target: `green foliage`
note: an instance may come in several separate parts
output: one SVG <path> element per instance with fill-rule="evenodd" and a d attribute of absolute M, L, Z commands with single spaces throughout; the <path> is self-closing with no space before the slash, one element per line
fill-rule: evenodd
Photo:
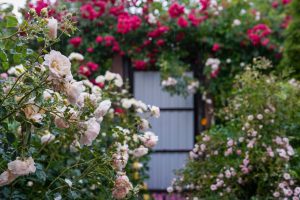
<path fill-rule="evenodd" d="M 299 78 L 300 68 L 300 38 L 300 1 L 298 0 L 293 0 L 290 6 L 291 8 L 292 21 L 288 28 L 286 32 L 286 37 L 284 45 L 284 55 L 280 68 L 287 71 L 292 71 L 294 76 L 298 78 Z"/>

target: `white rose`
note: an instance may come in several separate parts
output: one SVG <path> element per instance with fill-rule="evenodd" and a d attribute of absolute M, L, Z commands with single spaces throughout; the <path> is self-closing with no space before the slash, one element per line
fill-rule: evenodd
<path fill-rule="evenodd" d="M 159 118 L 160 114 L 160 110 L 159 107 L 155 106 L 152 106 L 151 109 L 151 115 L 155 117 L 155 118 Z"/>
<path fill-rule="evenodd" d="M 83 82 L 79 81 L 80 82 L 66 83 L 65 86 L 65 91 L 67 96 L 70 103 L 74 105 L 75 104 L 76 104 L 78 99 L 80 96 L 80 95 L 84 90 Z"/>
<path fill-rule="evenodd" d="M 98 135 L 100 131 L 100 125 L 96 120 L 96 118 L 90 118 L 86 123 L 87 129 L 81 137 L 80 139 L 80 143 L 83 145 L 85 145 L 90 146 L 94 140 L 95 140 Z"/>
<path fill-rule="evenodd" d="M 141 122 L 139 126 L 141 130 L 145 130 L 149 129 L 150 125 L 148 121 L 149 120 L 143 119 L 141 119 Z"/>
<path fill-rule="evenodd" d="M 71 65 L 70 61 L 67 57 L 63 55 L 60 52 L 52 50 L 51 49 L 50 53 L 45 55 L 43 65 L 48 66 L 50 71 L 50 78 L 53 79 L 63 79 L 69 81 L 73 79 L 71 72 Z"/>
<path fill-rule="evenodd" d="M 128 109 L 132 106 L 133 102 L 131 99 L 122 99 L 121 104 L 122 102 L 122 107 L 126 109 Z"/>
<path fill-rule="evenodd" d="M 107 113 L 111 106 L 111 101 L 109 100 L 105 100 L 101 102 L 98 107 L 95 111 L 94 114 L 96 118 L 100 118 L 104 116 Z"/>
<path fill-rule="evenodd" d="M 112 72 L 107 71 L 105 75 L 105 80 L 110 81 L 116 78 L 116 74 L 114 73 L 110 73 Z"/>
<path fill-rule="evenodd" d="M 90 81 L 88 80 L 84 80 L 82 81 L 84 85 L 85 86 L 86 86 L 90 88 L 93 88 L 94 84 Z"/>
<path fill-rule="evenodd" d="M 101 75 L 97 77 L 96 76 L 95 82 L 98 83 L 104 83 L 105 81 L 105 77 Z"/>
<path fill-rule="evenodd" d="M 114 84 L 118 87 L 122 87 L 123 85 L 123 81 L 122 77 L 118 74 L 117 73 L 114 81 Z"/>
<path fill-rule="evenodd" d="M 41 142 L 42 144 L 47 143 L 47 144 L 51 142 L 55 139 L 55 136 L 53 134 L 49 133 L 47 134 L 42 136 L 41 138 Z"/>
<path fill-rule="evenodd" d="M 27 175 L 31 173 L 35 173 L 36 169 L 34 159 L 33 161 L 32 157 L 30 157 L 23 161 L 21 160 L 10 161 L 12 162 L 8 163 L 8 168 L 11 172 L 13 174 L 18 176 Z"/>
<path fill-rule="evenodd" d="M 82 54 L 74 52 L 73 52 L 69 55 L 68 59 L 69 57 L 69 60 L 73 61 L 72 60 L 80 61 L 84 60 L 84 56 Z"/>
<path fill-rule="evenodd" d="M 140 139 L 144 144 L 146 147 L 151 148 L 153 147 L 157 144 L 158 140 L 158 136 L 157 136 L 152 132 L 149 131 L 145 132 L 143 136 L 140 137 Z"/>
<path fill-rule="evenodd" d="M 235 19 L 233 22 L 233 26 L 237 26 L 241 25 L 241 21 L 239 19 Z"/>
<path fill-rule="evenodd" d="M 57 38 L 57 34 L 58 22 L 55 18 L 51 17 L 53 18 L 48 19 L 48 23 L 47 26 L 49 30 L 49 36 L 51 39 L 55 39 Z"/>
<path fill-rule="evenodd" d="M 148 152 L 148 148 L 145 147 L 141 145 L 141 146 L 137 148 L 132 151 L 132 155 L 137 158 L 141 157 L 147 154 Z"/>

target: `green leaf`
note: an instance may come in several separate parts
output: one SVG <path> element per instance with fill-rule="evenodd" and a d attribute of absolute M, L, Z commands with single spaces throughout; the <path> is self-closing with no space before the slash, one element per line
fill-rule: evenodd
<path fill-rule="evenodd" d="M 15 63 L 21 63 L 22 55 L 22 54 L 17 53 L 13 55 L 13 59 Z"/>
<path fill-rule="evenodd" d="M 8 28 L 17 27 L 18 25 L 18 21 L 16 17 L 11 15 L 9 16 L 7 16 L 5 17 L 6 21 L 6 27 Z"/>
<path fill-rule="evenodd" d="M 0 49 L 0 57 L 1 61 L 6 62 L 8 61 L 7 55 L 3 49 Z"/>

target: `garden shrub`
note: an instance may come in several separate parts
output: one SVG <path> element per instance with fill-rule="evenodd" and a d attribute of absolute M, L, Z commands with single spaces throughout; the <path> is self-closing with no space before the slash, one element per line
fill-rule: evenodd
<path fill-rule="evenodd" d="M 283 80 L 273 75 L 267 75 L 263 73 L 271 66 L 270 62 L 263 59 L 256 59 L 253 67 L 247 67 L 244 73 L 236 77 L 233 92 L 227 106 L 219 112 L 219 116 L 225 121 L 223 125 L 215 126 L 201 134 L 198 138 L 198 142 L 190 153 L 190 158 L 185 167 L 177 172 L 177 178 L 173 181 L 172 186 L 168 188 L 169 192 L 178 191 L 193 199 L 259 199 L 263 200 L 270 199 L 299 199 L 300 191 L 300 162 L 299 158 L 300 148 L 299 126 L 300 114 L 300 102 L 299 97 L 300 83 L 295 80 Z"/>

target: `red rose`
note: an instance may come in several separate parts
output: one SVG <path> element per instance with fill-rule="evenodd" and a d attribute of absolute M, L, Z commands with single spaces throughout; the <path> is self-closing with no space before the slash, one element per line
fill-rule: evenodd
<path fill-rule="evenodd" d="M 179 17 L 177 22 L 178 26 L 182 27 L 183 28 L 187 27 L 188 26 L 188 22 L 185 18 L 181 16 L 182 17 Z"/>
<path fill-rule="evenodd" d="M 166 42 L 162 39 L 160 39 L 156 41 L 156 44 L 159 46 L 163 46 L 165 43 Z"/>
<path fill-rule="evenodd" d="M 99 65 L 95 63 L 90 61 L 91 62 L 89 62 L 85 65 L 92 71 L 96 71 L 99 67 Z"/>
<path fill-rule="evenodd" d="M 108 46 L 112 46 L 114 41 L 115 41 L 115 38 L 112 36 L 106 36 L 104 37 L 105 45 Z"/>
<path fill-rule="evenodd" d="M 95 51 L 94 50 L 92 47 L 88 47 L 87 50 L 87 52 L 91 53 Z"/>
<path fill-rule="evenodd" d="M 177 2 L 175 3 L 174 3 L 169 7 L 168 11 L 171 18 L 176 18 L 183 14 L 184 12 L 184 6 L 179 5 Z"/>
<path fill-rule="evenodd" d="M 200 3 L 202 7 L 201 6 L 201 11 L 205 11 L 209 6 L 210 2 L 210 0 L 199 0 Z"/>
<path fill-rule="evenodd" d="M 116 114 L 122 114 L 126 112 L 121 108 L 115 108 L 114 111 Z"/>
<path fill-rule="evenodd" d="M 140 70 L 145 70 L 147 66 L 147 63 L 145 61 L 141 60 L 135 60 L 137 61 L 133 61 L 133 67 L 134 65 L 135 69 Z"/>
<path fill-rule="evenodd" d="M 82 39 L 82 38 L 78 36 L 79 37 L 74 37 L 69 40 L 69 43 L 73 45 L 75 48 L 79 47 L 80 43 L 81 45 Z"/>
<path fill-rule="evenodd" d="M 217 43 L 215 43 L 212 48 L 212 51 L 215 52 L 219 51 L 220 49 L 220 45 Z"/>
<path fill-rule="evenodd" d="M 96 39 L 96 43 L 101 43 L 103 41 L 103 37 L 101 36 L 97 36 Z"/>

